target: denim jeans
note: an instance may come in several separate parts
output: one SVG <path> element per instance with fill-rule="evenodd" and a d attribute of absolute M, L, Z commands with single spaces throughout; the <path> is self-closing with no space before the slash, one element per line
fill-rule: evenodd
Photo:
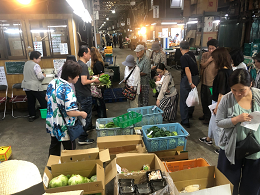
<path fill-rule="evenodd" d="M 77 101 L 80 103 L 81 107 L 81 111 L 85 111 L 87 114 L 87 116 L 85 120 L 86 120 L 86 124 L 84 128 L 85 131 L 89 129 L 91 128 L 92 124 L 92 96 L 88 97 L 82 96 L 77 96 Z M 79 137 L 79 140 L 83 141 L 87 139 L 88 134 L 85 132 Z"/>
<path fill-rule="evenodd" d="M 106 110 L 106 106 L 105 103 L 104 98 L 94 98 L 96 99 L 97 109 L 98 118 L 107 118 Z"/>

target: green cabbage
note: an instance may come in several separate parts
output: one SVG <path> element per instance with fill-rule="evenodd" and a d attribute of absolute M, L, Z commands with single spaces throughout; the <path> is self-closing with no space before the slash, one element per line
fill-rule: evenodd
<path fill-rule="evenodd" d="M 97 181 L 97 177 L 98 176 L 94 175 L 90 178 L 91 182 L 96 182 Z"/>
<path fill-rule="evenodd" d="M 68 181 L 68 185 L 75 185 L 84 183 L 88 183 L 89 181 L 90 180 L 86 177 L 82 177 L 81 175 L 75 175 L 73 174 Z"/>
<path fill-rule="evenodd" d="M 58 187 L 67 186 L 68 184 L 68 178 L 64 175 L 62 174 L 52 179 L 49 183 L 49 188 L 54 188 Z"/>

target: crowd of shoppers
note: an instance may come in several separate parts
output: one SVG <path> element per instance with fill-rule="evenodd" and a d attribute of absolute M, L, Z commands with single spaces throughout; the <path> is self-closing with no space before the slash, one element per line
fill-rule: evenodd
<path fill-rule="evenodd" d="M 189 50 L 189 42 L 185 41 L 180 42 L 181 59 L 181 69 L 180 92 L 176 89 L 173 75 L 167 70 L 166 61 L 166 55 L 161 48 L 158 42 L 153 43 L 151 56 L 146 56 L 144 45 L 139 45 L 135 48 L 136 58 L 132 55 L 128 55 L 123 63 L 124 67 L 124 83 L 136 92 L 135 98 L 128 101 L 131 108 L 149 106 L 150 81 L 154 79 L 158 93 L 154 103 L 164 112 L 163 119 L 168 122 L 176 122 L 179 95 L 180 93 L 180 106 L 181 124 L 187 128 L 191 128 L 190 120 L 193 116 L 194 107 L 187 107 L 186 100 L 191 90 L 197 87 L 201 80 L 201 98 L 203 114 L 199 119 L 208 126 L 208 137 L 202 137 L 198 140 L 210 146 L 214 144 L 218 147 L 215 151 L 218 155 L 218 168 L 231 182 L 234 186 L 233 195 L 257 195 L 260 190 L 259 186 L 260 174 L 255 174 L 256 170 L 260 170 L 260 150 L 243 154 L 238 149 L 238 145 L 249 136 L 253 136 L 259 145 L 260 133 L 259 126 L 254 132 L 240 124 L 252 120 L 251 112 L 260 111 L 260 71 L 257 72 L 254 82 L 244 63 L 244 57 L 241 49 L 233 50 L 229 53 L 226 48 L 218 47 L 218 41 L 214 39 L 207 42 L 208 52 L 203 53 L 199 70 L 194 53 Z M 92 144 L 94 140 L 88 138 L 88 132 L 94 128 L 92 124 L 92 106 L 91 83 L 100 83 L 98 77 L 104 74 L 104 61 L 97 48 L 81 46 L 78 52 L 79 59 L 77 63 L 74 56 L 68 56 L 66 62 L 59 71 L 58 77 L 50 82 L 45 96 L 41 84 L 45 76 L 40 67 L 41 54 L 36 51 L 31 52 L 29 61 L 24 64 L 24 78 L 22 84 L 28 98 L 29 122 L 33 121 L 37 118 L 34 105 L 37 98 L 42 108 L 47 108 L 46 129 L 51 136 L 51 142 L 48 155 L 60 155 L 62 143 L 64 149 L 71 150 L 76 149 L 76 142 L 71 140 L 68 134 L 67 126 L 73 126 L 79 116 L 85 120 L 84 131 L 79 137 L 78 144 Z M 98 118 L 107 118 L 104 96 L 104 89 L 101 89 L 102 97 L 96 98 Z M 253 57 L 256 68 L 260 69 L 260 53 Z M 90 76 L 89 67 L 97 78 Z M 117 42 L 113 36 L 114 48 Z M 88 69 L 87 63 L 92 58 Z M 209 109 L 210 104 L 212 109 Z"/>

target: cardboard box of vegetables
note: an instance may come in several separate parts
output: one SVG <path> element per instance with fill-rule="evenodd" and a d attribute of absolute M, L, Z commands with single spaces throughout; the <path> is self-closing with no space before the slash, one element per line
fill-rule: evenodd
<path fill-rule="evenodd" d="M 50 193 L 63 192 L 77 190 L 84 190 L 84 194 L 94 194 L 99 193 L 105 195 L 105 177 L 104 173 L 103 164 L 100 160 L 91 160 L 87 161 L 84 161 L 56 164 L 51 165 L 51 172 L 46 166 L 43 176 L 44 190 L 45 188 L 46 193 Z"/>

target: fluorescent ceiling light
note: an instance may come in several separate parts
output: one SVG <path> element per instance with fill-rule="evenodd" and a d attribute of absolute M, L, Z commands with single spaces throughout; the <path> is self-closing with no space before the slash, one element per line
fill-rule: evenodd
<path fill-rule="evenodd" d="M 21 24 L 13 24 L 13 26 L 19 26 Z"/>
<path fill-rule="evenodd" d="M 82 1 L 83 0 L 66 0 L 68 4 L 72 7 L 73 11 L 73 13 L 74 13 L 80 17 L 81 17 L 82 20 L 87 23 L 91 23 L 92 20 L 90 15 L 87 9 L 85 9 L 85 7 Z"/>
<path fill-rule="evenodd" d="M 106 20 L 109 20 L 109 18 L 106 18 Z"/>
<path fill-rule="evenodd" d="M 112 10 L 113 15 L 115 12 L 115 10 Z"/>
<path fill-rule="evenodd" d="M 8 29 L 4 31 L 5 33 L 12 34 L 18 34 L 22 32 L 21 30 L 17 29 Z"/>
<path fill-rule="evenodd" d="M 195 24 L 199 22 L 197 21 L 191 21 L 187 22 L 187 24 Z"/>
<path fill-rule="evenodd" d="M 214 20 L 213 23 L 220 23 L 220 20 Z"/>
<path fill-rule="evenodd" d="M 156 23 L 152 23 L 151 25 L 156 25 Z"/>
<path fill-rule="evenodd" d="M 225 14 L 225 17 L 229 16 L 227 15 L 229 14 Z"/>
<path fill-rule="evenodd" d="M 161 25 L 166 25 L 177 24 L 177 22 L 162 22 Z"/>
<path fill-rule="evenodd" d="M 67 25 L 58 25 L 56 26 L 47 26 L 50 28 L 56 28 L 63 27 L 67 27 Z"/>
<path fill-rule="evenodd" d="M 103 23 L 106 24 L 106 22 Z"/>
<path fill-rule="evenodd" d="M 48 30 L 42 29 L 38 29 L 36 30 L 31 30 L 32 33 L 37 33 L 50 32 L 54 32 L 54 30 Z"/>
<path fill-rule="evenodd" d="M 150 26 L 148 24 L 145 26 Z"/>
<path fill-rule="evenodd" d="M 0 26 L 10 26 L 10 24 L 0 24 Z"/>
<path fill-rule="evenodd" d="M 186 25 L 183 23 L 179 23 L 176 25 Z"/>

